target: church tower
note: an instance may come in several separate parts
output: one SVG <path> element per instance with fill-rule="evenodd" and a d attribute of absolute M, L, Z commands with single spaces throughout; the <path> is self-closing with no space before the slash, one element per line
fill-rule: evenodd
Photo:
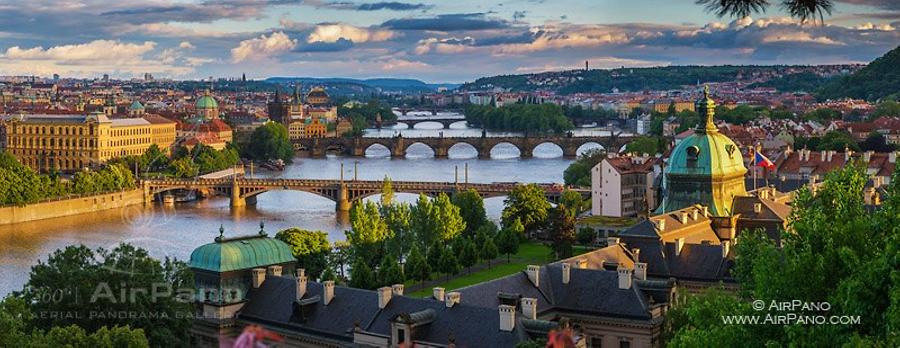
<path fill-rule="evenodd" d="M 681 141 L 672 152 L 665 171 L 662 202 L 655 213 L 660 214 L 698 204 L 709 207 L 712 216 L 730 216 L 732 212 L 732 204 L 734 197 L 747 195 L 745 184 L 746 170 L 740 149 L 731 139 L 720 133 L 714 122 L 714 118 L 716 103 L 709 97 L 709 89 L 707 85 L 701 99 L 697 101 L 695 107 L 700 116 L 705 118 L 705 122 L 698 125 L 694 134 Z"/>

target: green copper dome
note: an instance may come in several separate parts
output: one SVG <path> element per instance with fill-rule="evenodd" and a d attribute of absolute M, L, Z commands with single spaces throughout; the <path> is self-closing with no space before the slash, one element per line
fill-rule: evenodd
<path fill-rule="evenodd" d="M 206 244 L 195 249 L 190 256 L 189 267 L 216 272 L 224 272 L 262 267 L 296 261 L 289 245 L 277 239 L 269 238 L 264 234 L 225 239 L 220 237 L 213 243 Z"/>
<path fill-rule="evenodd" d="M 663 213 L 680 209 L 697 204 L 706 205 L 714 216 L 730 216 L 733 197 L 746 195 L 744 177 L 747 171 L 744 164 L 741 150 L 731 139 L 719 132 L 713 121 L 715 109 L 715 103 L 709 96 L 708 86 L 703 98 L 697 101 L 696 106 L 698 113 L 706 118 L 706 123 L 698 125 L 694 134 L 681 141 L 672 151 L 665 173 L 663 200 L 656 213 Z"/>
<path fill-rule="evenodd" d="M 129 110 L 139 110 L 144 109 L 144 107 L 139 101 L 135 100 L 136 101 L 133 101 L 129 108 Z"/>
<path fill-rule="evenodd" d="M 195 105 L 196 109 L 214 109 L 218 108 L 217 102 L 210 94 L 209 90 L 206 90 L 203 96 L 197 100 Z"/>

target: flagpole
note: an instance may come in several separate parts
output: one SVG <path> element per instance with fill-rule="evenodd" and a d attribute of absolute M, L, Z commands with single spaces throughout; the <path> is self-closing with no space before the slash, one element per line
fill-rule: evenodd
<path fill-rule="evenodd" d="M 751 168 L 753 168 L 753 183 L 754 191 L 758 190 L 757 189 L 757 170 L 756 159 L 757 153 L 756 155 L 755 149 L 753 149 L 752 158 L 752 162 Z"/>

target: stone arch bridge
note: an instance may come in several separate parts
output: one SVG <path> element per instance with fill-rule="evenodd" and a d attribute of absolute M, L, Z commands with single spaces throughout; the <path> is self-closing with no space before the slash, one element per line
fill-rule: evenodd
<path fill-rule="evenodd" d="M 352 203 L 382 192 L 383 181 L 311 179 L 278 179 L 233 177 L 216 179 L 154 179 L 142 181 L 145 205 L 152 203 L 154 198 L 169 191 L 181 189 L 188 190 L 202 190 L 214 194 L 230 197 L 232 207 L 239 207 L 255 203 L 257 195 L 274 190 L 290 190 L 308 192 L 327 198 L 335 202 L 337 211 L 349 211 Z M 488 183 L 420 182 L 392 181 L 392 187 L 395 192 L 423 194 L 434 197 L 441 193 L 451 194 L 460 190 L 475 189 L 485 198 L 508 195 L 518 184 L 514 183 Z M 545 192 L 548 199 L 552 202 L 558 202 L 565 187 L 559 184 L 538 184 Z M 590 194 L 590 189 L 572 189 L 586 197 Z"/>
<path fill-rule="evenodd" d="M 490 158 L 490 152 L 495 146 L 505 143 L 515 146 L 520 152 L 520 157 L 525 158 L 532 157 L 534 149 L 541 144 L 549 143 L 559 146 L 563 151 L 563 155 L 567 157 L 573 157 L 577 156 L 579 148 L 585 144 L 596 143 L 606 149 L 613 149 L 617 150 L 632 140 L 633 136 L 617 133 L 607 136 L 538 136 L 516 137 L 439 137 L 407 138 L 400 136 L 389 138 L 361 137 L 315 138 L 305 138 L 294 140 L 295 150 L 302 151 L 313 157 L 321 157 L 330 152 L 336 152 L 344 155 L 357 156 L 364 156 L 368 148 L 377 145 L 385 146 L 390 152 L 392 157 L 405 157 L 408 148 L 414 144 L 423 144 L 432 149 L 437 158 L 448 157 L 449 149 L 454 145 L 463 143 L 472 146 L 477 150 L 479 158 Z"/>

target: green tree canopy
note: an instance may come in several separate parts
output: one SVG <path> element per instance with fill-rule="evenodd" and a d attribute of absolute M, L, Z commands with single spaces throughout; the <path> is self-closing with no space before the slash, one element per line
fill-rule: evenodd
<path fill-rule="evenodd" d="M 289 228 L 276 233 L 275 238 L 280 240 L 290 245 L 294 256 L 298 261 L 298 267 L 304 268 L 311 279 L 318 279 L 327 266 L 327 259 L 328 255 L 331 251 L 331 246 L 325 232 L 317 231 L 310 231 L 297 228 Z"/>
<path fill-rule="evenodd" d="M 564 170 L 564 181 L 566 185 L 571 185 L 585 187 L 591 186 L 591 169 L 599 163 L 606 157 L 606 151 L 602 149 L 594 149 L 583 153 Z"/>
<path fill-rule="evenodd" d="M 530 234 L 545 226 L 551 204 L 547 200 L 542 188 L 535 184 L 529 184 L 527 185 L 520 185 L 513 189 L 505 201 L 505 206 L 501 215 L 501 220 L 504 226 L 508 226 L 514 221 L 518 221 L 523 225 L 526 234 Z"/>
<path fill-rule="evenodd" d="M 453 194 L 452 203 L 459 208 L 460 214 L 466 226 L 463 235 L 469 238 L 474 237 L 477 230 L 487 223 L 489 223 L 485 209 L 483 199 L 479 193 L 473 189 L 470 189 Z"/>
<path fill-rule="evenodd" d="M 384 246 L 384 241 L 388 238 L 389 234 L 388 226 L 382 218 L 378 206 L 372 202 L 358 202 L 351 208 L 350 215 L 351 230 L 345 232 L 347 241 L 351 244 L 351 252 L 354 257 L 367 261 L 370 268 L 379 263 L 381 258 Z"/>
<path fill-rule="evenodd" d="M 428 263 L 420 250 L 420 247 L 416 246 L 410 251 L 405 268 L 407 277 L 412 280 L 422 282 L 430 279 L 431 270 Z"/>
<path fill-rule="evenodd" d="M 269 122 L 257 128 L 251 135 L 248 143 L 245 148 L 245 156 L 260 161 L 265 161 L 273 159 L 280 159 L 286 162 L 291 162 L 294 154 L 292 145 L 289 138 L 287 129 L 279 123 L 275 122 Z"/>

